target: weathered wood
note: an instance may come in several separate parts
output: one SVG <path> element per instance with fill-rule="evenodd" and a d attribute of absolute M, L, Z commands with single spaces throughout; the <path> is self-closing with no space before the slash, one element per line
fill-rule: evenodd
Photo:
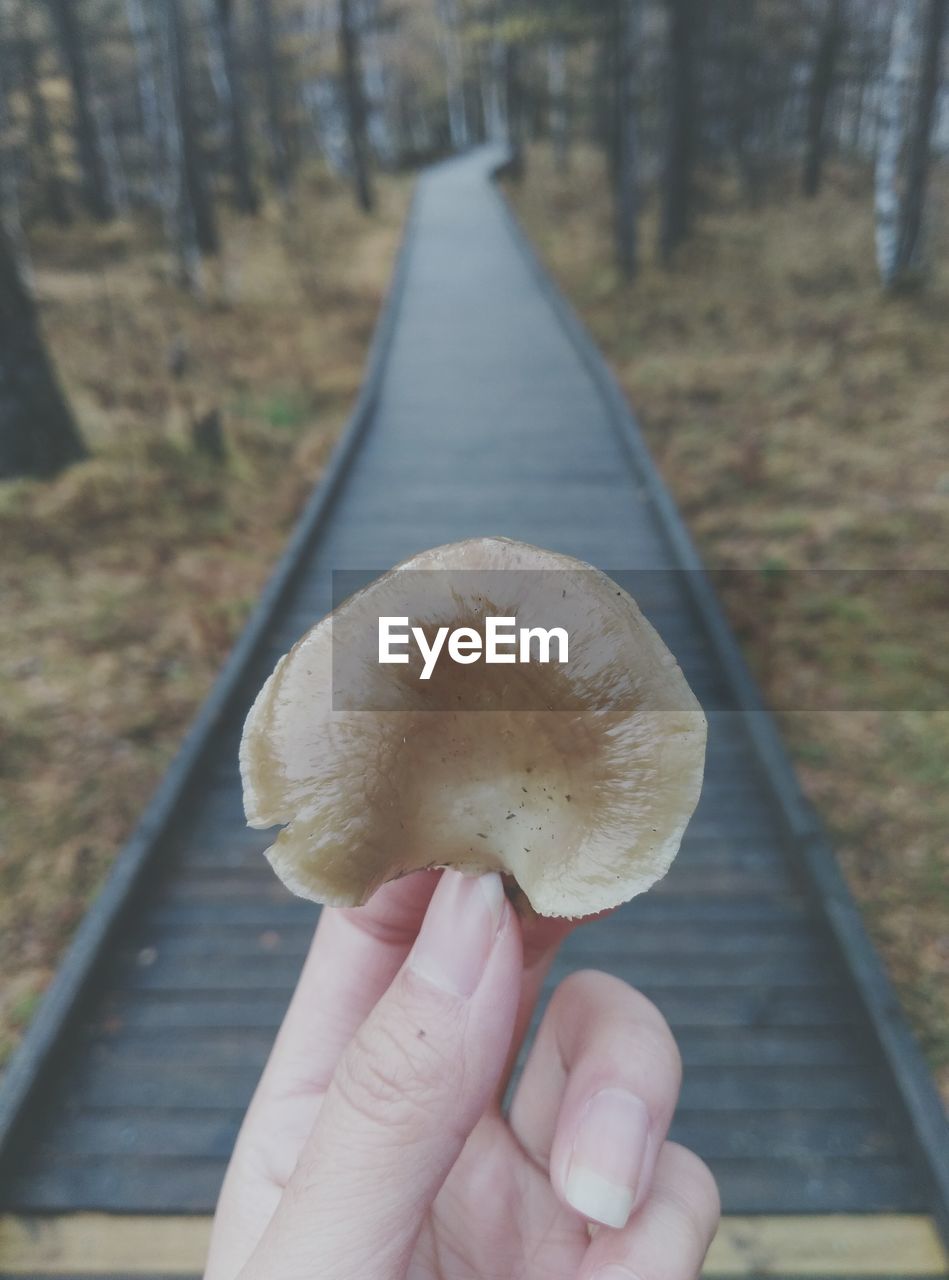
<path fill-rule="evenodd" d="M 706 1277 L 782 1276 L 894 1278 L 944 1276 L 946 1259 L 931 1221 L 924 1216 L 904 1214 L 864 1215 L 725 1216 L 702 1273 Z M 204 1266 L 211 1225 L 208 1217 L 184 1215 L 162 1217 L 126 1215 L 118 1219 L 106 1215 L 76 1214 L 63 1217 L 7 1216 L 0 1219 L 0 1259 L 8 1276 L 55 1276 L 62 1280 L 101 1280 L 118 1275 L 145 1280 L 197 1280 Z"/>

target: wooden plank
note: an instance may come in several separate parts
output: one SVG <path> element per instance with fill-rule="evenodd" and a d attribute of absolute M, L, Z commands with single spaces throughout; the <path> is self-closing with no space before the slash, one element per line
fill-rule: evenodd
<path fill-rule="evenodd" d="M 724 1216 L 702 1273 L 709 1278 L 757 1276 L 840 1277 L 940 1277 L 946 1274 L 947 1260 L 931 1220 L 923 1215 L 854 1215 L 805 1216 Z M 0 1216 L 0 1271 L 7 1276 L 42 1278 L 97 1277 L 197 1277 L 203 1271 L 212 1224 L 207 1216 L 181 1215 L 176 1216 L 75 1214 L 64 1217 Z"/>
<path fill-rule="evenodd" d="M 891 1127 L 882 1121 L 878 1110 L 820 1113 L 795 1110 L 752 1113 L 743 1116 L 740 1125 L 730 1113 L 682 1112 L 674 1121 L 670 1136 L 711 1162 L 742 1160 L 760 1162 L 765 1166 L 784 1161 L 796 1162 L 798 1172 L 805 1166 L 813 1173 L 827 1157 L 844 1157 L 854 1160 L 906 1160 L 905 1147 Z"/>
<path fill-rule="evenodd" d="M 137 1155 L 112 1157 L 107 1163 L 53 1152 L 44 1159 L 27 1165 L 11 1177 L 5 1196 L 5 1208 L 12 1212 L 47 1214 L 85 1213 L 157 1214 L 210 1213 L 215 1207 L 225 1172 L 224 1162 L 219 1159 L 146 1159 Z"/>
<path fill-rule="evenodd" d="M 684 1028 L 678 1032 L 678 1044 L 686 1067 L 699 1066 L 726 1068 L 734 1066 L 818 1066 L 865 1067 L 870 1046 L 856 1028 L 786 1029 L 735 1027 L 726 1029 Z M 144 1068 L 171 1058 L 199 1062 L 210 1072 L 222 1064 L 263 1063 L 273 1043 L 273 1032 L 264 1030 L 194 1027 L 169 1038 L 162 1029 L 137 1028 L 122 1024 L 109 1032 L 87 1027 L 77 1043 L 98 1062 L 105 1058 L 140 1063 Z"/>
<path fill-rule="evenodd" d="M 855 1160 L 906 1159 L 906 1145 L 875 1109 L 837 1113 L 809 1113 L 790 1110 L 746 1114 L 738 1126 L 732 1113 L 684 1111 L 675 1120 L 671 1136 L 708 1160 L 794 1161 L 814 1169 L 827 1157 L 845 1157 Z M 242 1108 L 224 1109 L 217 1106 L 191 1110 L 174 1105 L 170 1108 L 126 1107 L 114 1110 L 90 1109 L 68 1114 L 40 1155 L 44 1160 L 54 1147 L 57 1154 L 107 1160 L 120 1154 L 150 1159 L 199 1157 L 227 1161 L 244 1114 Z"/>
<path fill-rule="evenodd" d="M 654 1000 L 676 1031 L 688 1028 L 845 1028 L 861 1024 L 846 987 L 820 992 L 809 990 L 756 990 L 712 993 L 684 989 L 652 987 L 643 991 Z M 157 993 L 140 992 L 130 999 L 112 995 L 97 1011 L 91 1025 L 102 1030 L 182 1031 L 201 1027 L 236 1030 L 278 1030 L 289 999 L 290 991 L 257 996 L 235 993 L 223 998 L 201 993 L 170 997 Z M 556 970 L 545 991 L 548 995 L 563 970 Z"/>
<path fill-rule="evenodd" d="M 571 956 L 579 951 L 590 954 L 597 948 L 609 951 L 621 946 L 633 955 L 660 957 L 669 953 L 681 956 L 745 957 L 746 964 L 760 956 L 805 954 L 827 965 L 838 960 L 822 931 L 805 922 L 792 921 L 779 924 L 747 922 L 740 931 L 724 931 L 716 927 L 668 925 L 640 921 L 629 913 L 613 918 L 606 918 L 571 935 Z M 143 928 L 133 947 L 126 946 L 116 957 L 118 964 L 132 963 L 143 952 L 154 948 L 159 957 L 252 956 L 277 953 L 300 957 L 308 948 L 313 932 L 312 923 L 278 922 L 277 927 L 263 927 L 258 923 L 206 924 L 199 930 L 176 923 Z"/>
<path fill-rule="evenodd" d="M 659 898 L 651 894 L 636 900 L 629 909 L 637 922 L 705 926 L 718 926 L 724 930 L 742 928 L 752 922 L 755 926 L 805 924 L 813 918 L 805 902 L 797 896 L 751 895 L 742 899 L 711 900 L 683 894 L 676 898 Z M 318 908 L 287 893 L 262 902 L 241 900 L 200 903 L 181 898 L 170 884 L 163 888 L 155 903 L 147 912 L 147 921 L 157 927 L 171 926 L 185 928 L 191 925 L 242 924 L 264 928 L 279 927 L 283 922 L 316 923 Z"/>
<path fill-rule="evenodd" d="M 90 1160 L 109 1160 L 119 1155 L 153 1159 L 186 1159 L 199 1158 L 219 1161 L 223 1165 L 229 1158 L 244 1115 L 244 1109 L 172 1110 L 157 1111 L 145 1108 L 109 1112 L 93 1110 L 70 1114 L 56 1129 L 45 1150 L 36 1154 L 43 1159 L 53 1147 L 61 1156 L 75 1156 Z"/>
<path fill-rule="evenodd" d="M 724 1217 L 702 1273 L 705 1277 L 752 1276 L 844 1277 L 935 1276 L 945 1275 L 947 1260 L 931 1220 L 921 1215 L 796 1216 Z"/>
<path fill-rule="evenodd" d="M 141 1276 L 158 1274 L 179 1277 L 201 1274 L 204 1269 L 210 1234 L 210 1219 L 205 1216 L 182 1215 L 162 1218 L 147 1216 L 121 1218 L 100 1214 L 77 1214 L 64 1217 L 46 1217 L 5 1215 L 0 1218 L 0 1271 L 10 1276 L 38 1277 L 47 1276 Z"/>
<path fill-rule="evenodd" d="M 823 957 L 803 951 L 773 955 L 766 952 L 750 960 L 748 954 L 716 956 L 645 953 L 628 947 L 620 934 L 611 936 L 580 939 L 569 949 L 569 961 L 578 966 L 599 966 L 608 969 L 621 962 L 627 971 L 635 973 L 637 983 L 646 986 L 693 986 L 697 988 L 782 988 L 825 987 L 829 977 L 843 978 L 836 963 L 830 968 Z M 299 975 L 302 956 L 260 948 L 248 954 L 208 954 L 196 965 L 193 957 L 147 946 L 132 956 L 123 952 L 109 970 L 114 989 L 174 992 L 201 991 L 277 991 L 292 990 Z"/>
<path fill-rule="evenodd" d="M 793 1109 L 803 1112 L 847 1112 L 885 1106 L 887 1092 L 873 1072 L 862 1067 L 808 1066 L 776 1066 L 770 1063 L 760 1067 L 721 1067 L 693 1066 L 686 1072 L 680 1099 L 680 1111 L 738 1112 L 743 1123 L 751 1112 Z M 213 1073 L 196 1071 L 194 1062 L 187 1059 L 156 1059 L 146 1071 L 140 1062 L 122 1057 L 97 1058 L 80 1063 L 60 1095 L 64 1107 L 111 1110 L 128 1108 L 199 1109 L 236 1109 L 247 1106 L 260 1074 L 261 1063 L 249 1058 L 218 1064 Z"/>
<path fill-rule="evenodd" d="M 805 1157 L 797 1161 L 789 1159 L 783 1161 L 712 1159 L 709 1163 L 718 1185 L 723 1205 L 729 1213 L 754 1214 L 774 1212 L 774 1205 L 780 1205 L 783 1212 L 796 1214 L 926 1212 L 928 1207 L 925 1183 L 907 1161 Z"/>

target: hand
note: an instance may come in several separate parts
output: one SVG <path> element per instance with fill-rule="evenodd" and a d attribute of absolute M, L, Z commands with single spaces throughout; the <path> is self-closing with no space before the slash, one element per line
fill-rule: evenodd
<path fill-rule="evenodd" d="M 623 982 L 595 971 L 573 974 L 558 987 L 545 1015 L 505 1119 L 498 1101 L 557 945 L 571 925 L 542 919 L 521 927 L 496 874 L 475 879 L 450 872 L 417 874 L 383 887 L 363 909 L 324 909 L 301 979 L 241 1132 L 217 1208 L 206 1280 L 552 1280 L 691 1280 L 698 1275 L 720 1212 L 715 1183 L 697 1156 L 664 1140 L 680 1088 L 680 1062 L 673 1038 L 657 1009 Z"/>

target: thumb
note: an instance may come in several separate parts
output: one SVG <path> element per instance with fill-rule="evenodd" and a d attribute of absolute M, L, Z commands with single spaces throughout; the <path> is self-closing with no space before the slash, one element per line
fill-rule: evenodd
<path fill-rule="evenodd" d="M 276 1212 L 244 1276 L 307 1280 L 316 1275 L 352 1280 L 370 1275 L 379 1280 L 400 1280 L 407 1272 L 415 1242 L 429 1209 L 469 1135 L 493 1098 L 511 1041 L 518 1004 L 522 964 L 520 932 L 497 873 L 475 879 L 448 870 L 441 877 L 408 960 L 341 1057 L 316 1122 Z"/>

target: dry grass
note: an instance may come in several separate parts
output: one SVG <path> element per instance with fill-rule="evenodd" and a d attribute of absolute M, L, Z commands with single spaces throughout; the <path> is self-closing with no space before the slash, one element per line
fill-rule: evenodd
<path fill-rule="evenodd" d="M 840 168 L 814 203 L 778 186 L 760 210 L 749 209 L 724 180 L 706 194 L 699 232 L 670 273 L 646 261 L 635 285 L 623 285 L 612 266 L 608 195 L 597 156 L 578 152 L 571 174 L 561 179 L 538 149 L 514 202 L 537 244 L 610 357 L 639 415 L 653 452 L 710 567 L 751 571 L 723 575 L 724 599 L 773 706 L 777 706 L 806 787 L 832 829 L 840 859 L 949 1098 L 949 713 L 949 646 L 945 646 L 947 577 L 901 571 L 945 568 L 949 537 L 949 234 L 934 246 L 941 267 L 926 292 L 884 301 L 875 278 L 869 176 Z M 653 258 L 654 211 L 647 208 L 643 229 L 644 259 Z M 887 569 L 898 574 L 820 572 Z"/>
<path fill-rule="evenodd" d="M 191 300 L 168 281 L 165 258 L 155 229 L 126 223 L 104 230 L 84 226 L 34 239 L 36 282 L 48 338 L 93 457 L 49 483 L 0 484 L 0 831 L 0 1059 L 14 1045 L 74 926 L 144 804 L 232 643 L 318 474 L 356 392 L 376 312 L 386 286 L 408 197 L 407 182 L 380 181 L 381 209 L 371 220 L 355 213 L 349 191 L 319 174 L 310 174 L 288 211 L 272 206 L 255 222 L 228 221 L 225 253 L 209 274 L 205 301 Z M 190 425 L 212 408 L 221 412 L 227 455 L 221 463 L 195 449 Z"/>

